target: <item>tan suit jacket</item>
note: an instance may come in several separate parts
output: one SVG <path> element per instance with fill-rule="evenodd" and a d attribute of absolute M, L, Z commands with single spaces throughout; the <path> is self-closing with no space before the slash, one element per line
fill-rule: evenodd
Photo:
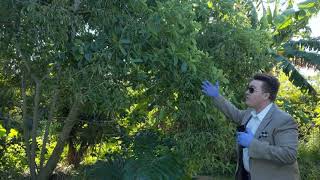
<path fill-rule="evenodd" d="M 297 161 L 298 131 L 297 125 L 291 116 L 288 113 L 281 111 L 274 103 L 271 108 L 262 121 L 257 130 L 251 143 L 248 148 L 249 152 L 249 163 L 251 180 L 296 180 L 300 179 L 299 171 Z M 238 109 L 232 104 L 221 96 L 219 96 L 213 99 L 217 108 L 223 112 L 229 118 L 239 125 L 246 125 L 251 117 L 251 111 L 254 109 L 240 110 Z M 241 180 L 241 174 L 244 169 L 242 162 L 242 150 L 238 145 L 237 150 L 238 156 L 236 176 L 236 180 Z"/>

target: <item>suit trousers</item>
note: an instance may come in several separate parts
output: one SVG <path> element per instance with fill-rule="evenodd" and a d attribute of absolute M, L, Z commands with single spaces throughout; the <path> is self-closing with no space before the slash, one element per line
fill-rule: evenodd
<path fill-rule="evenodd" d="M 251 180 L 251 178 L 250 173 L 245 170 L 243 170 L 242 173 L 242 179 L 245 180 Z"/>

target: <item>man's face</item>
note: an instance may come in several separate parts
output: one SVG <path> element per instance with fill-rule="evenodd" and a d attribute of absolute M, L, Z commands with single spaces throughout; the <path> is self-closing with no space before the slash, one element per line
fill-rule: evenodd
<path fill-rule="evenodd" d="M 249 84 L 247 91 L 245 93 L 246 100 L 245 103 L 250 107 L 255 108 L 253 109 L 258 109 L 262 106 L 268 101 L 269 101 L 269 93 L 265 93 L 262 88 L 263 82 L 263 81 L 256 80 L 252 80 Z"/>

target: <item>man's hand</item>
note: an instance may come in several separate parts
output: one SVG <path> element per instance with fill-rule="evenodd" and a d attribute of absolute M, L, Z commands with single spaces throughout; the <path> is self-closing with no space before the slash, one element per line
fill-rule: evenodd
<path fill-rule="evenodd" d="M 207 95 L 211 97 L 217 97 L 219 94 L 219 83 L 217 80 L 215 84 L 216 85 L 212 85 L 209 81 L 205 80 L 207 81 L 203 81 L 202 84 L 202 92 L 203 92 Z"/>
<path fill-rule="evenodd" d="M 246 148 L 250 146 L 248 145 L 250 145 L 252 140 L 253 140 L 254 136 L 250 129 L 248 127 L 245 132 L 237 132 L 237 143 Z"/>

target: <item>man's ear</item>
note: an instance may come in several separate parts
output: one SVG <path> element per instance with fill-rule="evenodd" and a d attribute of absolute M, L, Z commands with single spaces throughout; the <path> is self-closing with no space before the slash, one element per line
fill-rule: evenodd
<path fill-rule="evenodd" d="M 263 97 L 265 100 L 269 99 L 270 95 L 270 93 L 265 93 L 264 92 Z"/>

